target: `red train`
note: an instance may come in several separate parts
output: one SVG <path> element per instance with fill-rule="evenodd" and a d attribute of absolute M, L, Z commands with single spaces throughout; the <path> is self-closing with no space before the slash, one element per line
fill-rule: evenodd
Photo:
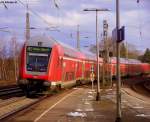
<path fill-rule="evenodd" d="M 20 79 L 19 82 L 18 82 L 22 89 L 28 93 L 33 89 L 35 89 L 39 91 L 45 87 L 42 86 L 51 86 L 51 88 L 56 87 L 60 88 L 72 86 L 78 83 L 81 83 L 81 81 L 89 81 L 90 79 L 91 70 L 93 70 L 96 75 L 97 66 L 96 61 L 96 57 L 94 54 L 90 53 L 84 53 L 62 43 L 58 42 L 51 38 L 43 36 L 36 36 L 32 38 L 24 45 L 21 55 Z M 150 65 L 145 63 L 142 63 L 138 61 L 131 59 L 129 60 L 121 59 L 121 74 L 122 76 L 131 75 L 135 75 L 145 73 L 150 73 Z M 108 69 L 112 73 L 112 77 L 116 75 L 116 59 L 112 58 Z M 103 60 L 104 59 L 100 58 L 99 67 L 100 65 L 100 71 L 102 71 Z"/>

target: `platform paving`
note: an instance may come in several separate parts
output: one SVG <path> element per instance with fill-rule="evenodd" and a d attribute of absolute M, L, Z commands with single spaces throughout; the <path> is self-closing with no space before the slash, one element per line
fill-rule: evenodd
<path fill-rule="evenodd" d="M 34 122 L 115 122 L 116 116 L 116 100 L 115 89 L 107 89 L 103 91 L 101 91 L 101 100 L 99 101 L 95 101 L 95 98 L 96 92 L 90 89 L 86 88 L 76 88 L 74 91 L 69 94 L 58 101 L 58 102 L 51 106 L 46 110 L 34 119 Z M 128 92 L 127 88 L 125 91 L 122 91 L 122 122 L 150 122 L 150 103 L 127 93 Z"/>
<path fill-rule="evenodd" d="M 95 100 L 96 93 L 95 91 L 90 89 L 88 85 L 87 87 L 70 89 L 71 90 L 66 90 L 63 92 L 59 94 L 53 96 L 46 99 L 40 103 L 34 106 L 33 106 L 27 110 L 21 112 L 3 121 L 4 122 L 115 122 L 116 116 L 116 90 L 114 89 L 109 89 L 101 90 L 100 94 L 101 96 L 100 102 Z M 129 88 L 122 88 L 122 122 L 150 122 L 150 99 L 149 97 L 145 97 L 133 91 Z"/>

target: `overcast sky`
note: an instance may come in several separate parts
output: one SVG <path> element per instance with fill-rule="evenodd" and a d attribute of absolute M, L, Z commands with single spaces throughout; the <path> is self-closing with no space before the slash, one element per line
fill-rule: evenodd
<path fill-rule="evenodd" d="M 115 29 L 115 0 L 55 0 L 60 9 L 55 6 L 54 0 L 21 0 L 24 4 L 29 3 L 30 15 L 31 27 L 34 27 L 38 29 L 31 30 L 31 36 L 39 34 L 43 34 L 51 36 L 57 40 L 64 42 L 75 47 L 76 45 L 76 33 L 78 23 L 80 26 L 81 38 L 80 36 L 81 43 L 81 47 L 87 46 L 91 44 L 95 44 L 95 12 L 84 12 L 83 9 L 88 8 L 107 8 L 111 10 L 110 12 L 99 12 L 98 16 L 99 16 L 98 20 L 99 26 L 99 36 L 102 31 L 102 23 L 105 18 L 108 22 L 109 26 L 109 36 L 111 36 L 111 32 L 114 27 Z M 120 0 L 120 11 L 121 17 L 120 15 L 121 26 L 126 26 L 126 37 L 125 41 L 132 44 L 136 46 L 138 50 L 145 50 L 146 48 L 150 48 L 150 32 L 149 34 L 150 26 L 150 0 L 140 0 L 140 3 L 137 4 L 137 0 Z M 24 40 L 25 24 L 25 16 L 26 8 L 17 0 L 6 0 L 9 1 L 17 1 L 17 4 L 6 4 L 8 8 L 6 10 L 1 2 L 0 7 L 0 28 L 9 27 L 4 30 L 10 30 L 12 34 L 5 32 L 0 32 L 0 36 L 5 39 L 9 38 L 15 34 L 20 42 Z M 45 28 L 50 27 L 57 27 L 59 31 L 49 31 Z"/>

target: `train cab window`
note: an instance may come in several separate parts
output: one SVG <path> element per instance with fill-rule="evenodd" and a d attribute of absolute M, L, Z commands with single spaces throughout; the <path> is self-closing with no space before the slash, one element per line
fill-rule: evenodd
<path fill-rule="evenodd" d="M 47 69 L 50 55 L 51 51 L 51 49 L 46 47 L 27 47 L 27 58 L 26 56 L 27 60 L 26 59 L 27 64 L 26 67 L 27 71 L 38 72 L 47 72 Z"/>

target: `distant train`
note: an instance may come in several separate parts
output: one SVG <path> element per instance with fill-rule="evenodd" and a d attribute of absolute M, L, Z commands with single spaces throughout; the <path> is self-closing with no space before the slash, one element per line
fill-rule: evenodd
<path fill-rule="evenodd" d="M 33 89 L 39 91 L 46 87 L 44 86 L 49 86 L 52 88 L 61 88 L 73 86 L 73 85 L 82 83 L 82 81 L 88 81 L 90 80 L 90 76 L 92 69 L 96 76 L 96 72 L 97 70 L 96 55 L 84 51 L 80 51 L 60 42 L 55 41 L 53 38 L 42 36 L 36 36 L 32 38 L 24 45 L 21 54 L 20 79 L 18 82 L 19 85 L 28 95 Z M 146 73 L 150 73 L 150 65 L 146 63 L 142 63 L 136 60 L 130 59 L 129 60 L 121 59 L 121 63 L 120 67 L 121 71 L 121 76 L 132 75 L 142 74 Z M 112 76 L 115 77 L 116 75 L 116 59 L 112 58 L 108 69 Z M 102 73 L 103 59 L 99 57 L 99 65 L 101 73 Z"/>

